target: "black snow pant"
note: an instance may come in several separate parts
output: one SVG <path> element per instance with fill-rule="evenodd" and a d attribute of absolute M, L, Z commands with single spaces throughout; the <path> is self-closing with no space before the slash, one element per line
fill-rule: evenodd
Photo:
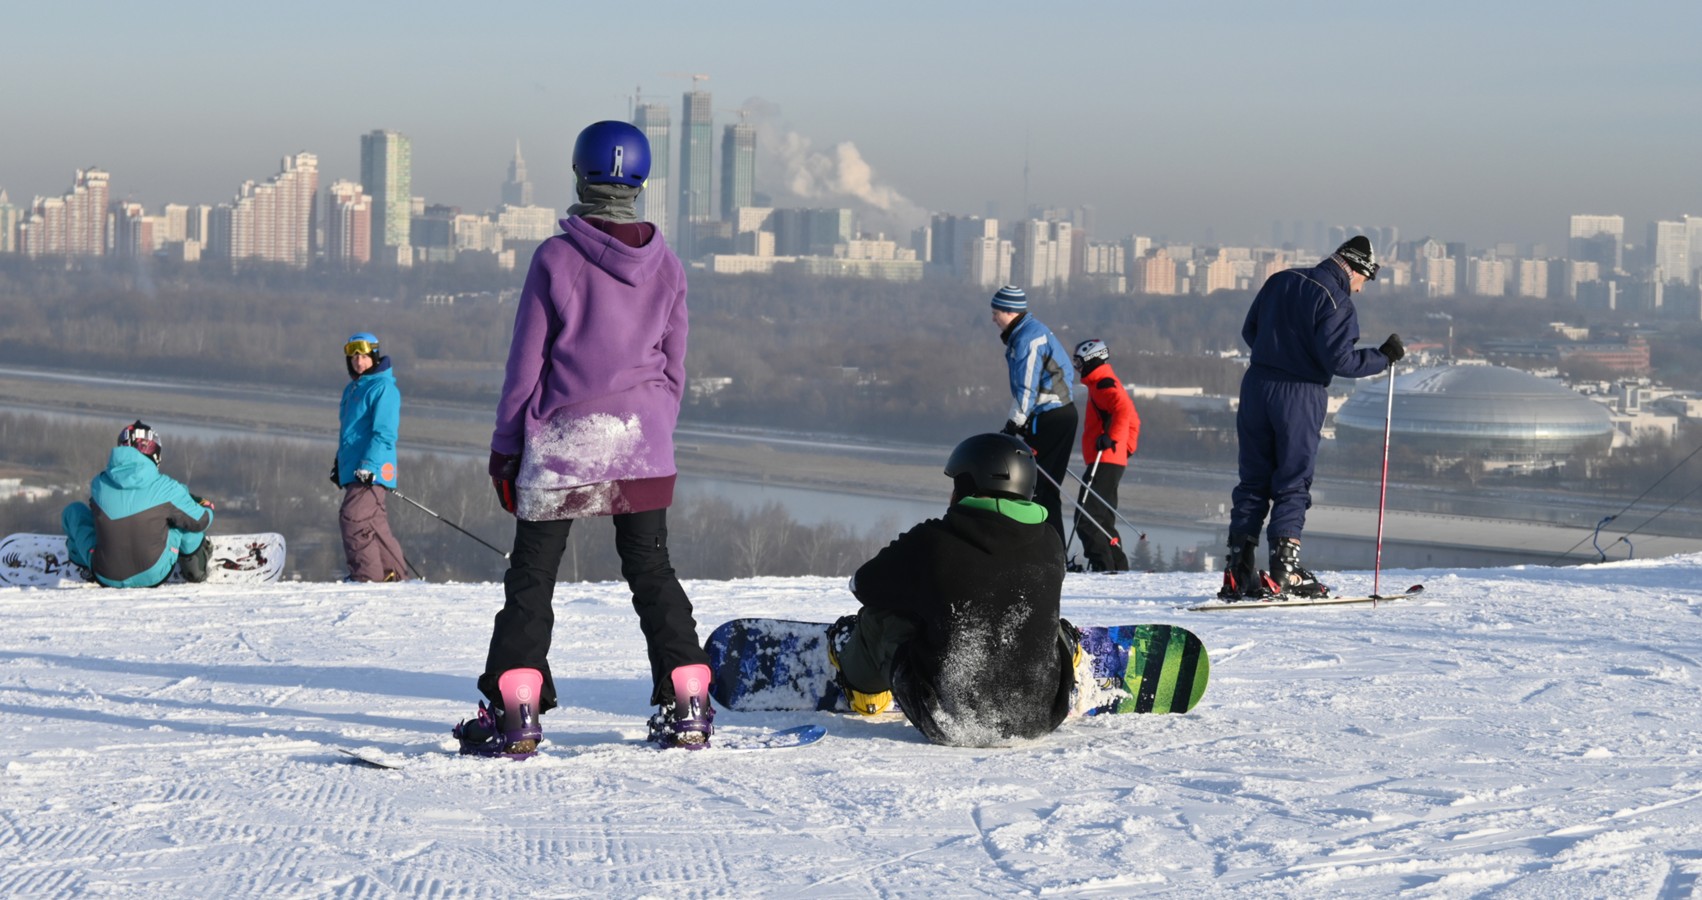
<path fill-rule="evenodd" d="M 1101 463 L 1093 472 L 1090 482 L 1092 493 L 1082 490 L 1076 509 L 1076 527 L 1090 571 L 1103 572 L 1128 571 L 1128 561 L 1120 540 L 1115 512 L 1118 507 L 1118 489 L 1126 466 Z"/>
<path fill-rule="evenodd" d="M 1024 431 L 1023 438 L 1035 452 L 1037 465 L 1045 474 L 1038 479 L 1034 500 L 1047 510 L 1048 520 L 1056 532 L 1061 545 L 1065 539 L 1061 497 L 1058 487 L 1065 483 L 1069 463 L 1073 455 L 1079 414 L 1075 405 L 1067 404 L 1035 416 L 1031 421 L 1032 427 Z"/>
<path fill-rule="evenodd" d="M 498 680 L 504 671 L 517 668 L 537 668 L 545 677 L 539 713 L 557 707 L 557 695 L 548 660 L 554 621 L 552 601 L 557 574 L 573 520 L 537 521 L 517 519 L 510 566 L 504 576 L 505 606 L 497 613 L 484 673 L 478 680 L 479 689 L 493 706 L 502 706 Z M 691 603 L 671 566 L 667 544 L 666 509 L 612 516 L 622 574 L 629 586 L 647 648 L 653 682 L 652 705 L 674 702 L 670 675 L 675 667 L 708 663 L 707 655 L 698 641 Z"/>

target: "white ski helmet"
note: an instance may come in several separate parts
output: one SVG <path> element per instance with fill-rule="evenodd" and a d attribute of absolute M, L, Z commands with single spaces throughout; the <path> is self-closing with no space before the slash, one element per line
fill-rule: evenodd
<path fill-rule="evenodd" d="M 1073 357 L 1078 368 L 1093 360 L 1108 361 L 1110 353 L 1107 346 L 1101 339 L 1092 338 L 1080 342 L 1073 351 Z"/>

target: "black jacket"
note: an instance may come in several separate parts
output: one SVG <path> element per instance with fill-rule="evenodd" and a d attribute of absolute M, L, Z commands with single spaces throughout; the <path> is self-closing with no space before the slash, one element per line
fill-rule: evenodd
<path fill-rule="evenodd" d="M 910 720 L 934 742 L 962 746 L 987 746 L 1051 733 L 1067 715 L 1073 680 L 1071 660 L 1059 637 L 1059 601 L 1066 560 L 1055 530 L 1043 521 L 1024 523 L 994 510 L 958 503 L 949 508 L 944 518 L 924 521 L 901 536 L 855 572 L 852 591 L 863 605 L 908 616 L 921 626 L 920 636 L 899 650 L 891 677 L 895 697 Z"/>

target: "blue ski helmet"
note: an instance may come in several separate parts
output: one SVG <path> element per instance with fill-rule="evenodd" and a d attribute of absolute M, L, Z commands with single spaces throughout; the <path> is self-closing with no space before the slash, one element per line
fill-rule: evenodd
<path fill-rule="evenodd" d="M 345 357 L 367 354 L 371 354 L 376 362 L 379 345 L 379 340 L 375 335 L 369 332 L 358 332 L 349 336 L 345 344 Z"/>
<path fill-rule="evenodd" d="M 607 120 L 590 124 L 577 136 L 572 159 L 572 168 L 579 179 L 589 184 L 619 184 L 642 187 L 650 171 L 650 146 L 642 130 L 626 122 Z"/>

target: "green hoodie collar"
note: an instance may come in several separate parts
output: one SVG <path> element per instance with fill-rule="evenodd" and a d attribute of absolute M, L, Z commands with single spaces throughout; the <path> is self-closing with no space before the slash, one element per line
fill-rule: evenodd
<path fill-rule="evenodd" d="M 1031 501 L 989 497 L 971 496 L 960 499 L 959 504 L 978 509 L 993 511 L 1024 524 L 1041 524 L 1047 519 L 1047 511 L 1045 507 Z"/>

